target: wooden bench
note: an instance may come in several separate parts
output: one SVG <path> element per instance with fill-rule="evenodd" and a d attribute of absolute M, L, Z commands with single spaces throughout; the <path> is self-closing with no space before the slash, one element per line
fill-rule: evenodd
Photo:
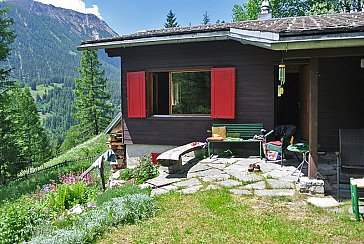
<path fill-rule="evenodd" d="M 262 140 L 254 139 L 252 138 L 256 135 L 258 135 L 261 133 L 261 129 L 263 129 L 263 124 L 261 123 L 255 123 L 253 124 L 213 124 L 212 128 L 213 127 L 226 127 L 226 132 L 227 136 L 226 139 L 220 141 L 216 141 L 208 140 L 208 154 L 210 157 L 212 152 L 213 154 L 214 148 L 214 144 L 217 143 L 259 143 L 259 154 L 261 158 L 263 158 L 262 149 Z"/>
<path fill-rule="evenodd" d="M 165 152 L 161 154 L 157 157 L 157 160 L 160 165 L 168 168 L 168 173 L 174 173 L 178 172 L 183 169 L 182 168 L 182 155 L 202 148 L 205 144 L 206 143 L 198 142 L 194 142 L 178 147 L 174 148 Z"/>

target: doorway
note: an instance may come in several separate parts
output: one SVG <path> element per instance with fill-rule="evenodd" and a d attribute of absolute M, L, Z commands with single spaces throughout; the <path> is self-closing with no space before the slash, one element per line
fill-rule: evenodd
<path fill-rule="evenodd" d="M 298 64 L 290 65 L 288 64 L 286 67 L 286 80 L 284 86 L 284 93 L 279 97 L 275 94 L 276 100 L 276 114 L 275 125 L 289 125 L 289 124 L 297 126 L 299 128 L 300 134 L 301 139 L 308 140 L 309 138 L 309 98 L 310 70 L 309 65 L 296 65 Z M 275 85 L 275 89 L 278 82 L 278 68 L 275 77 L 276 82 Z"/>

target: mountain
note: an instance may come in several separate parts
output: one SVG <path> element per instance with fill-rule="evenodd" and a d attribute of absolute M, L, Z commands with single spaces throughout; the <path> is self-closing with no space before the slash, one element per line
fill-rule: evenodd
<path fill-rule="evenodd" d="M 67 130 L 74 122 L 71 116 L 73 100 L 74 78 L 78 77 L 78 71 L 80 64 L 81 52 L 77 51 L 77 46 L 84 40 L 92 38 L 104 38 L 118 36 L 105 22 L 94 15 L 81 13 L 71 10 L 56 7 L 29 0 L 9 0 L 4 3 L 10 8 L 8 14 L 14 21 L 13 28 L 17 36 L 12 46 L 12 50 L 9 59 L 9 63 L 13 69 L 11 76 L 23 85 L 31 87 L 33 95 L 36 99 L 38 110 L 42 114 L 43 124 L 51 140 L 62 143 Z M 103 52 L 99 50 L 99 56 L 108 79 L 108 89 L 112 97 L 112 101 L 115 105 L 115 111 L 120 104 L 120 60 L 110 58 Z"/>

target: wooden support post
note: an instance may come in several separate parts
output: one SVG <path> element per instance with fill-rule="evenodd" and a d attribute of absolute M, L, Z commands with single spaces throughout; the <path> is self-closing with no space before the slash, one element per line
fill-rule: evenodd
<path fill-rule="evenodd" d="M 310 64 L 311 69 L 310 88 L 310 98 L 309 121 L 309 156 L 308 175 L 309 179 L 317 179 L 317 166 L 318 158 L 317 154 L 318 148 L 318 57 L 312 57 Z"/>
<path fill-rule="evenodd" d="M 100 173 L 102 188 L 104 192 L 106 189 L 105 182 L 104 167 L 104 160 L 105 162 L 104 158 L 102 158 L 100 166 Z"/>

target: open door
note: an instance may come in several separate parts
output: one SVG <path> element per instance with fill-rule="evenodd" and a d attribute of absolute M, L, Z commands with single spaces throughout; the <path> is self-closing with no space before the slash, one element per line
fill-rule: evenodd
<path fill-rule="evenodd" d="M 301 139 L 308 140 L 309 140 L 309 115 L 310 99 L 309 95 L 310 89 L 310 67 L 309 65 L 305 65 L 300 68 L 299 91 L 300 89 L 299 96 L 299 127 L 300 131 Z"/>

